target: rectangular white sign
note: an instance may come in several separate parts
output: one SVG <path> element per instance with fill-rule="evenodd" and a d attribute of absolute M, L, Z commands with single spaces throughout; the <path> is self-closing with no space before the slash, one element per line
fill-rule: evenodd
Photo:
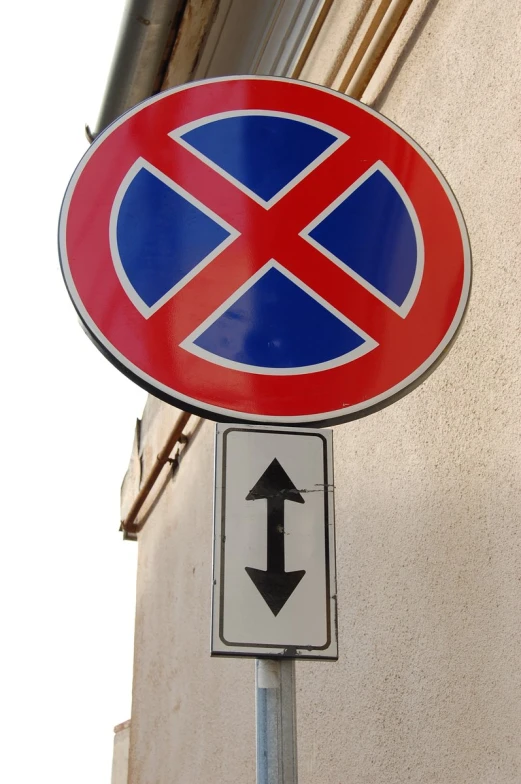
<path fill-rule="evenodd" d="M 212 623 L 212 655 L 230 655 L 338 659 L 336 624 L 336 575 L 335 566 L 332 431 L 326 430 L 219 424 L 216 428 L 216 458 L 214 532 L 214 569 Z"/>

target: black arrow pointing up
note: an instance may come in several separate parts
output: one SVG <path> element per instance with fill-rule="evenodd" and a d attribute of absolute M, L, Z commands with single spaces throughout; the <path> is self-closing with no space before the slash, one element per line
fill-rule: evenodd
<path fill-rule="evenodd" d="M 246 500 L 267 499 L 267 571 L 245 567 L 248 574 L 275 616 L 279 613 L 305 574 L 305 570 L 285 572 L 285 542 L 284 519 L 284 502 L 289 501 L 304 503 L 304 499 L 284 470 L 278 460 L 274 459 L 246 497 Z"/>

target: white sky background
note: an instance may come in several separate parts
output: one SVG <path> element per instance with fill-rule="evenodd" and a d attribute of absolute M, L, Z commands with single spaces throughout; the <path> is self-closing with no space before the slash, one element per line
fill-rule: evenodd
<path fill-rule="evenodd" d="M 11 784 L 48 781 L 54 784 L 110 783 L 114 725 L 130 718 L 136 553 L 138 548 L 119 534 L 119 488 L 129 460 L 135 419 L 142 411 L 146 394 L 111 366 L 83 333 L 61 279 L 56 242 L 58 213 L 68 181 L 87 146 L 83 124 L 95 125 L 108 74 L 124 6 L 123 0 L 92 0 L 80 3 L 60 0 L 47 4 L 32 0 L 16 6 L 16 13 L 4 18 L 1 55 L 2 91 L 2 296 L 1 321 L 3 369 L 1 390 L 2 434 L 2 535 L 0 547 L 1 632 L 0 663 L 0 781 Z"/>

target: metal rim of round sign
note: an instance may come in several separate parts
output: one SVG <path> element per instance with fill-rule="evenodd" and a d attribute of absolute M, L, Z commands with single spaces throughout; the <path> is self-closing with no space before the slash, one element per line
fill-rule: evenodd
<path fill-rule="evenodd" d="M 464 221 L 455 197 L 440 172 L 421 147 L 393 123 L 365 105 L 325 87 L 277 77 L 233 76 L 188 83 L 150 98 L 125 113 L 95 140 L 77 167 L 66 192 L 60 217 L 59 238 L 60 259 L 66 286 L 86 331 L 103 354 L 127 376 L 160 399 L 213 420 L 249 423 L 323 426 L 352 420 L 385 407 L 418 386 L 440 362 L 455 339 L 467 307 L 471 282 L 470 247 Z M 365 337 L 367 346 L 350 357 L 303 370 L 264 369 L 225 360 L 219 364 L 193 339 L 224 305 L 270 270 L 299 286 Z M 137 166 L 143 166 L 166 181 L 225 226 L 230 238 L 158 306 L 140 305 L 118 267 L 113 206 L 121 201 L 122 183 L 130 181 Z M 313 225 L 361 181 L 379 168 L 394 185 L 414 218 L 417 246 L 417 276 L 402 310 L 380 296 L 375 304 L 374 290 L 351 270 L 346 270 L 311 237 Z M 217 116 L 263 114 L 297 117 L 337 133 L 339 143 L 277 196 L 262 203 L 246 188 L 208 167 L 184 146 L 179 131 L 211 120 Z M 251 223 L 260 248 L 255 259 L 251 240 L 246 235 Z M 170 138 L 164 145 L 155 144 L 159 132 Z M 364 138 L 356 138 L 355 123 L 362 124 Z M 348 171 L 346 181 L 336 175 L 343 165 Z M 242 211 L 248 215 L 242 226 L 235 225 Z M 279 237 L 273 249 L 265 235 Z M 360 326 L 369 318 L 369 330 Z"/>

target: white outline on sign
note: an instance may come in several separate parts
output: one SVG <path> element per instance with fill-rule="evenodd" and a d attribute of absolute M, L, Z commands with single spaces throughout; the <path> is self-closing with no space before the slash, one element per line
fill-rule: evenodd
<path fill-rule="evenodd" d="M 424 268 L 424 247 L 423 236 L 418 218 L 413 205 L 407 193 L 400 182 L 382 161 L 378 161 L 360 177 L 308 225 L 301 231 L 299 235 L 321 253 L 352 277 L 378 299 L 403 318 L 407 316 L 417 296 L 420 286 Z M 416 267 L 413 282 L 404 301 L 400 307 L 345 263 L 309 235 L 319 224 L 376 172 L 380 171 L 399 194 L 409 214 L 414 230 L 416 242 Z"/>
<path fill-rule="evenodd" d="M 263 375 L 295 375 L 306 374 L 325 370 L 345 364 L 362 356 L 377 347 L 378 343 L 299 279 L 274 259 L 271 259 L 240 287 L 195 330 L 181 343 L 180 347 L 204 359 L 220 366 Z M 328 361 L 307 366 L 284 368 L 261 367 L 226 359 L 196 345 L 195 341 L 202 334 L 221 316 L 249 289 L 264 276 L 271 269 L 276 269 L 364 340 L 363 344 L 340 356 Z"/>
<path fill-rule="evenodd" d="M 172 131 L 168 135 L 186 149 L 266 209 L 268 209 L 281 199 L 300 182 L 304 180 L 313 170 L 319 166 L 350 138 L 349 136 L 326 124 L 298 115 L 284 112 L 264 110 L 239 110 L 215 114 L 184 125 Z M 328 147 L 270 199 L 266 200 L 261 197 L 182 138 L 183 135 L 199 127 L 228 118 L 245 116 L 265 116 L 289 119 L 313 126 L 335 137 L 336 141 L 332 142 Z"/>
<path fill-rule="evenodd" d="M 198 411 L 210 412 L 217 417 L 234 418 L 244 423 L 275 424 L 333 423 L 357 418 L 393 401 L 399 395 L 418 383 L 440 357 L 452 341 L 459 327 L 467 305 L 471 282 L 471 255 L 467 229 L 457 200 L 439 169 L 422 148 L 413 139 L 394 123 L 368 106 L 329 88 L 303 82 L 298 83 L 301 88 L 317 90 L 357 107 L 390 128 L 413 148 L 436 178 L 451 205 L 459 227 L 463 253 L 463 278 L 460 298 L 452 321 L 443 338 L 431 354 L 410 374 L 392 387 L 375 396 L 348 407 L 314 412 L 306 415 L 285 415 L 255 414 L 211 404 L 183 393 L 158 381 L 132 362 L 106 338 L 90 315 L 78 293 L 69 265 L 67 251 L 67 222 L 70 205 L 77 183 L 90 160 L 109 135 L 139 112 L 175 93 L 181 93 L 199 85 L 232 81 L 256 81 L 260 80 L 287 84 L 294 81 L 283 77 L 249 75 L 240 77 L 234 75 L 188 83 L 161 93 L 134 107 L 117 119 L 96 138 L 83 157 L 73 174 L 63 200 L 59 226 L 59 246 L 63 274 L 70 296 L 83 322 L 94 338 L 114 359 L 132 375 L 170 400 L 184 403 Z"/>
<path fill-rule="evenodd" d="M 145 159 L 140 156 L 126 174 L 117 192 L 111 211 L 109 229 L 109 237 L 111 253 L 115 269 L 122 286 L 130 300 L 146 320 L 157 311 L 205 267 L 219 255 L 227 247 L 239 237 L 240 233 L 205 205 Z M 121 260 L 117 240 L 117 223 L 122 202 L 130 185 L 139 172 L 145 169 L 228 232 L 230 236 L 226 238 L 212 251 L 199 262 L 152 306 L 148 306 L 138 294 L 128 277 Z"/>

